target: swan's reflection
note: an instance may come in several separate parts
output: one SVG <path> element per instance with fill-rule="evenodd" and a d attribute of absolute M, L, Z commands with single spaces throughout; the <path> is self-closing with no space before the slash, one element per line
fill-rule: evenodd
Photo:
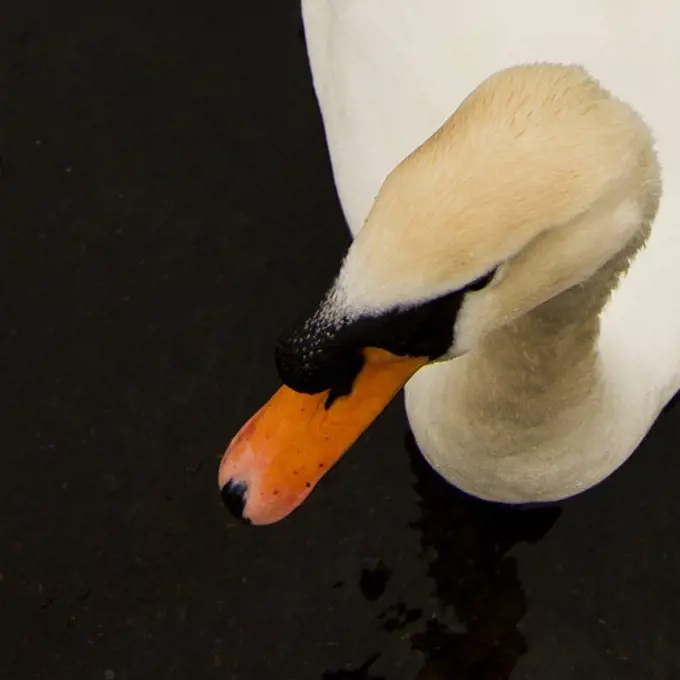
<path fill-rule="evenodd" d="M 442 606 L 441 615 L 429 621 L 424 630 L 411 636 L 412 646 L 424 655 L 425 662 L 416 680 L 504 680 L 509 678 L 521 655 L 527 651 L 527 643 L 517 626 L 527 611 L 527 600 L 518 576 L 516 558 L 509 554 L 517 542 L 537 542 L 551 530 L 562 511 L 557 506 L 513 507 L 483 502 L 466 495 L 451 486 L 432 470 L 419 452 L 410 432 L 405 442 L 411 458 L 422 517 L 412 526 L 420 531 L 424 558 L 429 562 L 428 573 L 435 582 L 435 593 Z"/>

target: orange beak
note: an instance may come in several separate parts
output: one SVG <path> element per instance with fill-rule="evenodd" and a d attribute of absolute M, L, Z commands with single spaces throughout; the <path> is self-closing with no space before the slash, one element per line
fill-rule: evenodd
<path fill-rule="evenodd" d="M 274 523 L 284 518 L 303 502 L 320 480 L 378 416 L 413 374 L 429 361 L 425 357 L 398 357 L 382 349 L 364 349 L 365 364 L 354 382 L 351 394 L 337 399 L 327 408 L 328 392 L 312 395 L 298 393 L 284 386 L 246 423 L 232 441 L 224 455 L 219 470 L 219 484 L 225 502 L 232 512 L 257 525 Z"/>

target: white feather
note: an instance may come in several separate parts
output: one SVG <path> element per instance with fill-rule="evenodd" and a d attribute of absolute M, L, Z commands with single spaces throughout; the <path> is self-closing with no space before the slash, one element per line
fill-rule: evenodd
<path fill-rule="evenodd" d="M 654 133 L 663 174 L 664 195 L 647 247 L 640 253 L 602 314 L 599 347 L 609 397 L 601 404 L 584 404 L 581 416 L 571 413 L 568 435 L 541 451 L 527 451 L 525 456 L 500 460 L 491 455 L 481 457 L 456 419 L 455 361 L 426 367 L 414 377 L 407 389 L 408 415 L 426 457 L 445 477 L 474 494 L 501 501 L 545 500 L 571 495 L 602 480 L 631 455 L 669 399 L 680 389 L 680 61 L 680 6 L 667 0 L 573 0 L 569 3 L 546 0 L 478 0 L 473 3 L 450 0 L 302 0 L 310 64 L 327 136 L 336 187 L 352 234 L 357 235 L 387 174 L 418 145 L 431 135 L 484 79 L 499 70 L 522 63 L 547 62 L 582 65 L 614 95 L 635 107 Z"/>

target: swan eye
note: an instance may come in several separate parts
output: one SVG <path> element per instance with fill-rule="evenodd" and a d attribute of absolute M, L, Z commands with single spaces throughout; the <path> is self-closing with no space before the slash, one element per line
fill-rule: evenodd
<path fill-rule="evenodd" d="M 498 269 L 497 267 L 486 274 L 467 285 L 464 290 L 467 292 L 477 292 L 481 290 L 487 286 L 493 279 Z"/>

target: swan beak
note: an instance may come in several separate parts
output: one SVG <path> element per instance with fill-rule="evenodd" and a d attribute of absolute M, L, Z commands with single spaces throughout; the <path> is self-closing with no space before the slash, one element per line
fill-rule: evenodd
<path fill-rule="evenodd" d="M 284 518 L 303 502 L 320 480 L 378 416 L 414 373 L 429 361 L 423 357 L 400 357 L 383 350 L 370 348 L 363 351 L 365 361 L 349 395 L 339 397 L 331 402 L 328 392 L 312 395 L 300 393 L 284 386 L 242 427 L 225 452 L 219 470 L 219 484 L 225 504 L 236 515 L 250 523 L 258 525 L 271 524 Z"/>

